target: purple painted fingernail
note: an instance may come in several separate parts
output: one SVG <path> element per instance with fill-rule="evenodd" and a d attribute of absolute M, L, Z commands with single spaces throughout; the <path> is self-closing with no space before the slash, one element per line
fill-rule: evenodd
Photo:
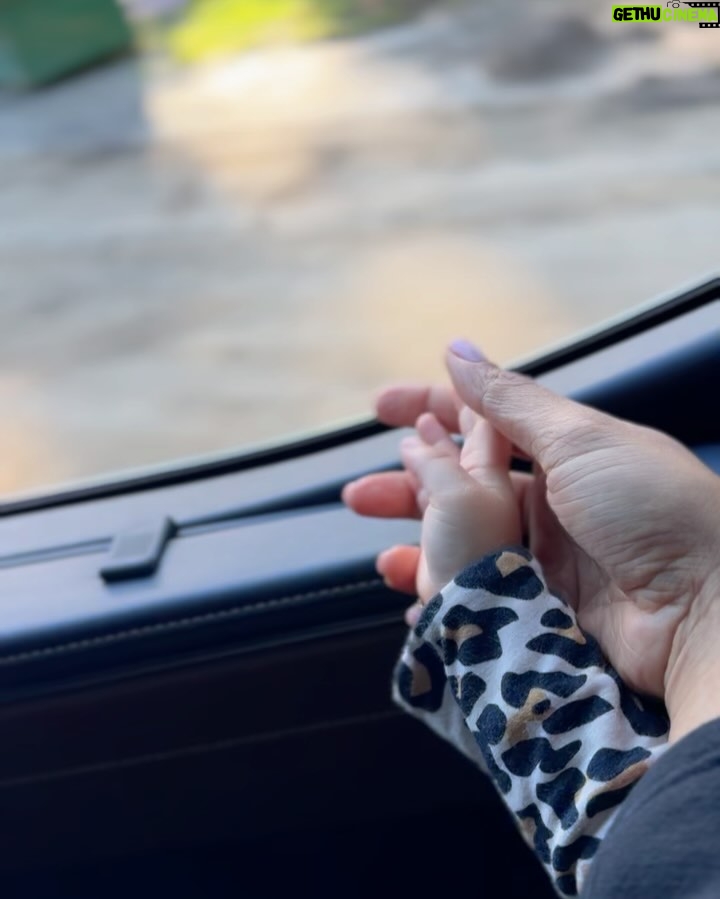
<path fill-rule="evenodd" d="M 480 349 L 471 342 L 465 339 L 455 339 L 450 345 L 450 349 L 455 355 L 464 360 L 470 362 L 480 362 L 487 361 L 487 358 Z"/>

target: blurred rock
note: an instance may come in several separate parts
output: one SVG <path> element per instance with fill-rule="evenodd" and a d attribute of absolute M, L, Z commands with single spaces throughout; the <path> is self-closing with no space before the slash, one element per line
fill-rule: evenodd
<path fill-rule="evenodd" d="M 686 108 L 690 106 L 716 103 L 720 94 L 720 67 L 713 70 L 700 72 L 679 77 L 654 75 L 644 77 L 622 95 L 621 101 L 628 109 L 635 110 L 649 111 L 674 107 Z M 615 101 L 617 107 L 617 97 Z"/>
<path fill-rule="evenodd" d="M 506 39 L 488 54 L 486 68 L 492 76 L 503 81 L 531 81 L 558 77 L 591 69 L 603 58 L 609 40 L 585 20 L 575 17 L 554 18 L 547 20 L 536 20 L 528 17 L 523 25 L 519 23 L 516 29 L 506 34 Z"/>

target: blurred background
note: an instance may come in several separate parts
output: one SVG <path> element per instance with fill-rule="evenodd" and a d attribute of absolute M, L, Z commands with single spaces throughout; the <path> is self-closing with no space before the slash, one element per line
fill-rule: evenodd
<path fill-rule="evenodd" d="M 454 336 L 468 336 L 505 364 L 717 269 L 720 228 L 720 35 L 691 23 L 614 23 L 605 0 L 192 0 L 0 0 L 0 491 L 8 493 L 280 439 L 371 413 L 372 393 L 388 380 L 441 378 L 443 344 Z"/>

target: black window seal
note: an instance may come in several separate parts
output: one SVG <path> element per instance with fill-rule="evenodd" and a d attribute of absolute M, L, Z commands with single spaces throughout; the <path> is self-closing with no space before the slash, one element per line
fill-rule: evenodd
<path fill-rule="evenodd" d="M 0 501 L 0 517 L 58 507 L 85 501 L 110 498 L 135 492 L 179 485 L 199 479 L 236 473 L 262 465 L 268 465 L 331 449 L 379 434 L 392 429 L 374 419 L 369 419 L 346 426 L 250 451 L 241 450 L 196 461 L 180 460 L 163 469 L 151 468 L 139 473 L 124 473 L 97 482 L 72 484 L 62 488 Z M 533 377 L 537 377 L 696 310 L 720 297 L 720 276 L 716 276 L 665 300 L 645 306 L 619 320 L 613 321 L 514 367 L 515 370 Z"/>

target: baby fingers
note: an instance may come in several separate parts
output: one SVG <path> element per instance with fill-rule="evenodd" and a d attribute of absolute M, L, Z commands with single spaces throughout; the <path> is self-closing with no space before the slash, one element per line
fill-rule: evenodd
<path fill-rule="evenodd" d="M 419 485 L 418 496 L 418 505 L 423 512 L 427 504 L 429 495 L 452 490 L 466 483 L 466 477 L 460 465 L 460 449 L 454 442 L 447 431 L 432 414 L 425 414 L 419 418 L 416 425 L 418 436 L 406 438 L 401 442 L 401 454 L 404 465 L 415 477 Z"/>

